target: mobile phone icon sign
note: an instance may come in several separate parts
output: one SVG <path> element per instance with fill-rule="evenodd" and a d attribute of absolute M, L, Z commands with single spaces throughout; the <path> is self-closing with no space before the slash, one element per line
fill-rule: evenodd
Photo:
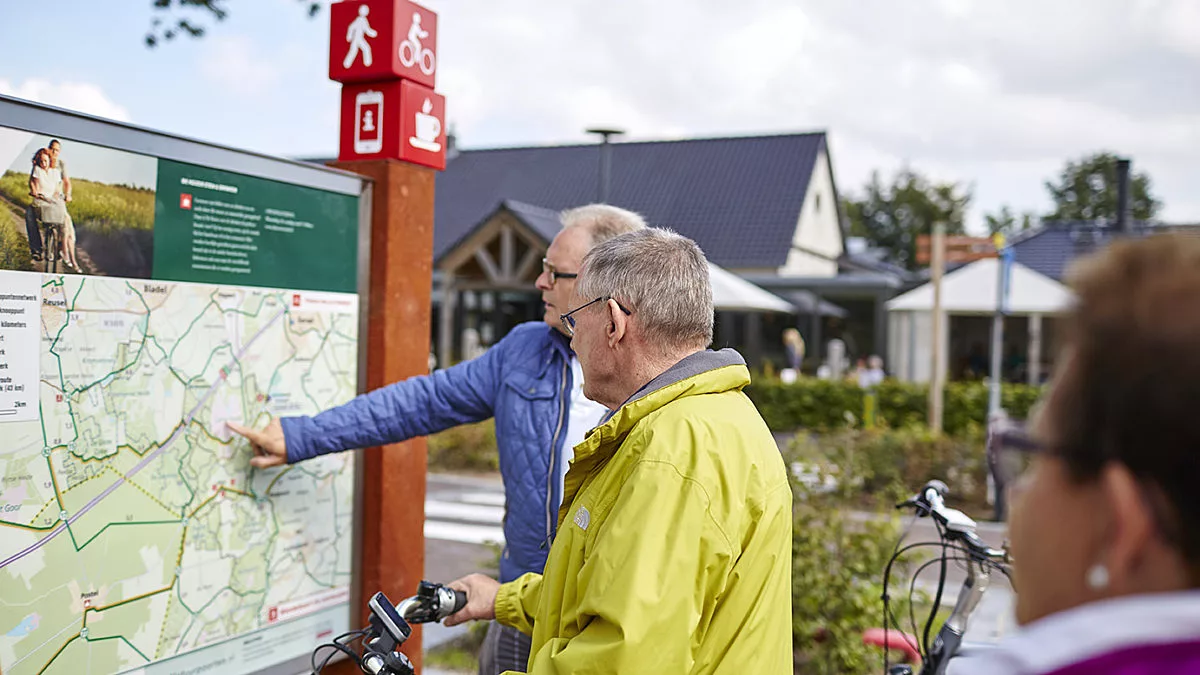
<path fill-rule="evenodd" d="M 382 151 L 383 116 L 383 92 L 368 90 L 357 94 L 355 104 L 355 126 L 354 149 L 357 154 L 374 154 Z"/>

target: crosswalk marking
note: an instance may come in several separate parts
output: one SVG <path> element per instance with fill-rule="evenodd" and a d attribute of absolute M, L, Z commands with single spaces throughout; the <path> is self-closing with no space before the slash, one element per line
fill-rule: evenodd
<path fill-rule="evenodd" d="M 505 496 L 501 482 L 440 475 L 430 478 L 425 505 L 425 517 L 424 532 L 426 538 L 457 542 L 477 545 L 492 542 L 503 544 L 505 540 L 502 527 L 505 510 Z"/>
<path fill-rule="evenodd" d="M 480 544 L 491 542 L 503 544 L 504 540 L 503 530 L 499 527 L 430 520 L 426 520 L 424 527 L 424 534 L 426 538 L 454 541 L 465 543 Z"/>
<path fill-rule="evenodd" d="M 464 521 L 491 524 L 498 524 L 502 522 L 504 511 L 503 507 L 451 502 L 430 499 L 425 502 L 426 519 Z"/>
<path fill-rule="evenodd" d="M 482 492 L 480 493 L 471 493 L 462 495 L 460 500 L 466 503 L 498 506 L 503 507 L 505 503 L 505 495 L 501 493 Z"/>

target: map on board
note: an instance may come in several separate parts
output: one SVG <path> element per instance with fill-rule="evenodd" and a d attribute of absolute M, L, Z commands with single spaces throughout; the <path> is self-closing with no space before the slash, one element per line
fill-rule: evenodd
<path fill-rule="evenodd" d="M 359 361 L 358 270 L 360 195 L 351 184 L 339 190 L 273 179 L 273 163 L 227 151 L 220 167 L 158 157 L 0 125 L 0 672 L 5 675 L 72 674 L 198 675 L 204 673 L 297 672 L 316 644 L 349 629 L 355 501 L 354 453 L 341 453 L 269 470 L 251 469 L 249 444 L 226 428 L 229 421 L 262 428 L 272 417 L 315 414 L 356 395 Z M 42 201 L 56 202 L 59 210 L 33 204 L 35 186 Z M 184 153 L 211 162 L 220 152 Z M 256 174 L 229 171 L 243 165 Z"/>
<path fill-rule="evenodd" d="M 342 602 L 349 597 L 353 495 L 353 455 L 345 452 L 277 470 L 252 470 L 245 441 L 233 442 L 225 421 L 264 424 L 269 415 L 313 413 L 350 399 L 356 391 L 357 297 L 348 295 L 79 276 L 35 275 L 0 271 L 0 290 L 8 299 L 0 348 L 0 392 L 8 391 L 0 452 L 0 668 L 6 675 L 124 671 Z M 36 368 L 30 368 L 25 348 L 36 341 Z"/>

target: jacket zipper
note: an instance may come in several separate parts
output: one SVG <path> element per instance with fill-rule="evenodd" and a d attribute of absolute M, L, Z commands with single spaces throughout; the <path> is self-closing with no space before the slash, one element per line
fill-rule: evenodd
<path fill-rule="evenodd" d="M 551 454 L 549 461 L 548 487 L 546 505 L 546 537 L 542 547 L 546 547 L 552 542 L 552 520 L 553 485 L 556 477 L 555 460 L 559 452 L 557 447 L 559 435 L 562 429 L 567 408 L 567 401 L 566 394 L 569 359 L 563 363 L 563 371 L 560 389 L 560 416 L 551 442 Z"/>

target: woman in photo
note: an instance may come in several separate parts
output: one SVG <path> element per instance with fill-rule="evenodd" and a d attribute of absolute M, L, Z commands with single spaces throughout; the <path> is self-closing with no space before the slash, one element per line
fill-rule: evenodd
<path fill-rule="evenodd" d="M 80 270 L 75 253 L 76 238 L 73 224 L 67 211 L 63 189 L 61 168 L 51 167 L 51 157 L 48 149 L 40 148 L 33 157 L 33 168 L 30 178 L 30 193 L 33 198 L 35 208 L 41 213 L 57 215 L 61 214 L 61 249 L 58 255 L 67 267 L 76 271 Z M 60 219 L 56 217 L 47 222 L 54 222 Z M 54 255 L 54 252 L 47 251 L 47 255 Z M 47 220 L 45 216 L 39 215 L 42 220 Z"/>

